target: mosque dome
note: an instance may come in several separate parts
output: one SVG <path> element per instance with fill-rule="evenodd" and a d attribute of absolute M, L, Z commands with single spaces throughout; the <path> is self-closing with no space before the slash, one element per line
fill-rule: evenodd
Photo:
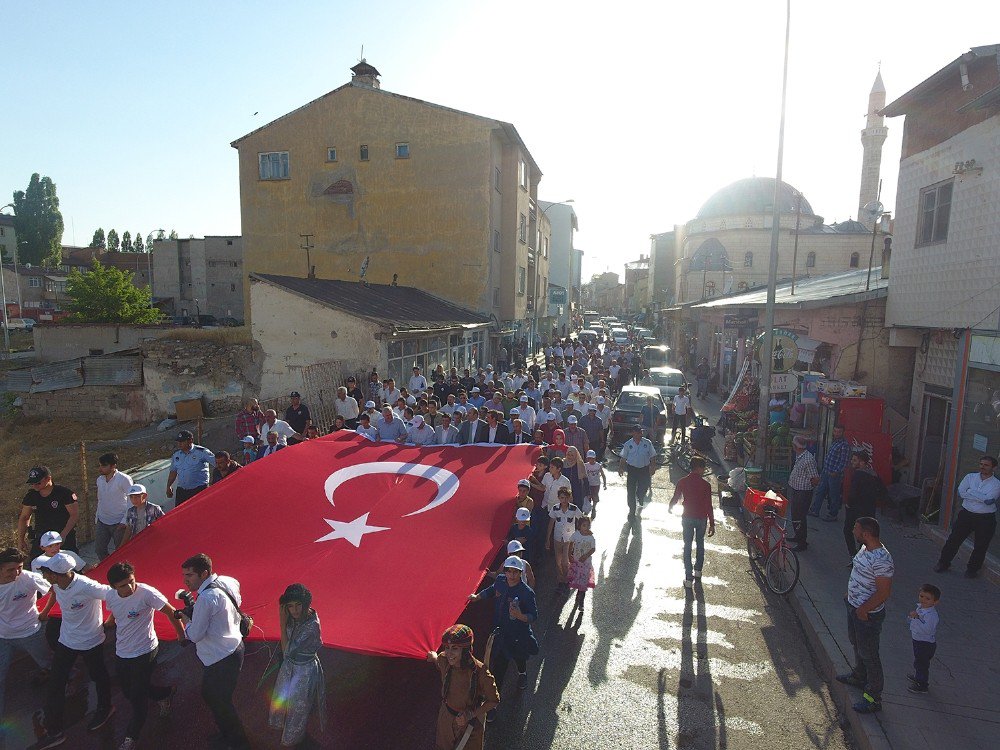
<path fill-rule="evenodd" d="M 771 214 L 773 205 L 775 188 L 775 178 L 763 177 L 753 177 L 740 180 L 723 188 L 710 197 L 702 206 L 695 218 L 701 219 L 762 214 Z M 780 210 L 781 214 L 796 214 L 798 191 L 782 181 L 779 192 Z M 803 195 L 801 202 L 801 212 L 803 216 L 814 216 L 812 207 Z"/>

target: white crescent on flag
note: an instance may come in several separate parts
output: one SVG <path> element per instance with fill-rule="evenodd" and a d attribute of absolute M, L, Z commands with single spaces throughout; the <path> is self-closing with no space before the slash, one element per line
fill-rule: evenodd
<path fill-rule="evenodd" d="M 452 498 L 458 490 L 460 482 L 455 474 L 445 469 L 424 464 L 384 461 L 363 463 L 339 469 L 327 478 L 324 485 L 325 494 L 331 505 L 335 505 L 334 496 L 337 488 L 348 480 L 372 474 L 393 474 L 418 477 L 432 481 L 438 486 L 437 494 L 431 502 L 419 509 L 403 516 L 406 517 L 418 515 L 442 505 Z"/>

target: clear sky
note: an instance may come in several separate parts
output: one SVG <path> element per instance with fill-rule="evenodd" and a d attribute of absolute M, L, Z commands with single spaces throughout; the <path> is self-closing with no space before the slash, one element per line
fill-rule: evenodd
<path fill-rule="evenodd" d="M 686 222 L 714 191 L 744 176 L 774 176 L 785 0 L 619 1 L 510 0 L 500 3 L 470 0 L 263 2 L 257 0 L 159 3 L 5 0 L 0 30 L 4 64 L 0 100 L 0 204 L 26 185 L 32 171 L 51 176 L 57 185 L 69 244 L 88 244 L 96 227 L 133 232 L 175 228 L 181 235 L 240 234 L 237 156 L 229 142 L 346 82 L 361 53 L 382 72 L 382 88 L 514 123 L 544 172 L 539 194 L 545 200 L 574 199 L 580 225 L 576 244 L 585 251 L 584 277 L 609 269 L 621 273 L 623 262 L 649 252 L 649 235 Z M 1000 43 L 1000 2 L 946 10 L 923 0 L 813 2 L 794 0 L 784 175 L 829 222 L 856 214 L 866 100 L 880 61 L 890 102 L 972 46 Z M 883 203 L 893 208 L 902 122 L 891 118 L 883 159 Z"/>

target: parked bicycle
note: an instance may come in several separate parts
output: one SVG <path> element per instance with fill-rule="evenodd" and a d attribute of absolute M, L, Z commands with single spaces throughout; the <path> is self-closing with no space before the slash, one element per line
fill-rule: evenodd
<path fill-rule="evenodd" d="M 766 586 L 775 593 L 785 595 L 794 588 L 799 578 L 799 563 L 796 553 L 788 546 L 784 516 L 789 501 L 779 494 L 776 498 L 768 498 L 764 492 L 748 489 L 744 499 L 744 507 L 753 517 L 745 531 L 748 555 L 752 565 L 762 568 Z"/>

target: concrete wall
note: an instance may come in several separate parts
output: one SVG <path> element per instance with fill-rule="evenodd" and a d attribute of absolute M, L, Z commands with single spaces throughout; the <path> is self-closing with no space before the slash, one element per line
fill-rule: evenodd
<path fill-rule="evenodd" d="M 311 262 L 320 278 L 357 279 L 364 257 L 371 256 L 366 278 L 375 283 L 391 283 L 394 272 L 400 284 L 415 286 L 474 310 L 493 311 L 487 256 L 492 250 L 493 225 L 490 218 L 494 173 L 491 145 L 493 122 L 370 89 L 348 86 L 317 100 L 238 142 L 246 294 L 251 272 L 306 276 L 307 265 L 299 234 L 312 233 Z M 275 151 L 289 152 L 289 179 L 259 180 L 259 153 Z M 325 194 L 326 189 L 342 179 L 352 183 L 351 194 Z M 410 158 L 395 159 L 395 143 L 409 142 Z M 360 160 L 359 145 L 369 146 L 369 161 Z M 330 147 L 337 148 L 337 162 L 326 161 Z"/>
<path fill-rule="evenodd" d="M 35 353 L 39 362 L 54 362 L 97 354 L 105 354 L 130 349 L 138 348 L 145 342 L 171 334 L 174 330 L 172 326 L 122 326 L 90 324 L 36 325 L 33 332 Z"/>
<path fill-rule="evenodd" d="M 363 372 L 375 367 L 382 373 L 387 368 L 386 345 L 381 328 L 376 324 L 326 307 L 285 291 L 265 282 L 254 281 L 251 286 L 252 333 L 255 344 L 264 354 L 260 379 L 260 397 L 266 399 L 284 395 L 293 390 L 305 390 L 302 378 L 302 367 L 333 360 L 340 361 L 342 372 Z"/>
<path fill-rule="evenodd" d="M 22 400 L 23 414 L 36 418 L 63 419 L 69 421 L 117 421 L 129 423 L 147 423 L 157 418 L 145 396 L 143 386 L 84 386 L 51 392 L 32 394 L 18 394 Z"/>
<path fill-rule="evenodd" d="M 153 243 L 154 280 L 153 297 L 173 300 L 173 313 L 177 315 L 194 315 L 199 314 L 242 319 L 244 314 L 243 273 L 243 242 L 240 236 L 209 236 L 202 238 L 157 241 Z"/>

